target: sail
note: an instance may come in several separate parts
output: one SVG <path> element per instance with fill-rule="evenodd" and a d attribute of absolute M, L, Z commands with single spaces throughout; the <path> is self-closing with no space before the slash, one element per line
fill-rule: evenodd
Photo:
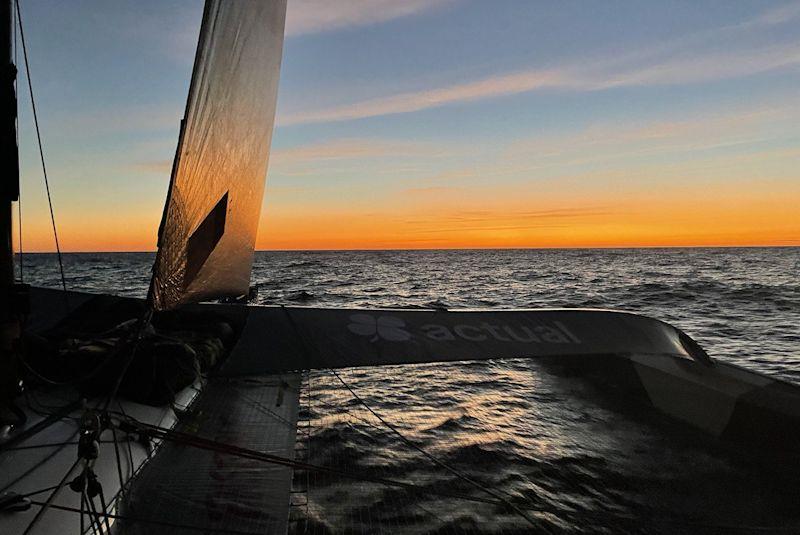
<path fill-rule="evenodd" d="M 219 297 L 246 294 L 249 287 L 255 241 L 267 169 L 275 111 L 285 23 L 286 0 L 243 1 L 207 0 L 205 7 L 188 99 L 171 176 L 170 186 L 159 232 L 158 248 L 149 295 L 155 310 L 169 309 L 181 304 Z"/>

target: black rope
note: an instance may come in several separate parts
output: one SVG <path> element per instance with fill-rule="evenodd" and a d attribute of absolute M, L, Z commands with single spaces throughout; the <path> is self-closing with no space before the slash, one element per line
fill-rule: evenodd
<path fill-rule="evenodd" d="M 85 493 L 81 493 L 80 506 L 79 513 L 80 511 L 80 531 L 81 535 L 85 535 L 85 528 L 84 517 L 85 513 L 84 509 L 85 501 Z"/>
<path fill-rule="evenodd" d="M 20 497 L 24 498 L 32 496 L 46 492 L 51 491 L 57 488 L 58 486 L 59 485 L 55 485 L 46 488 L 26 493 L 20 495 Z"/>
<path fill-rule="evenodd" d="M 5 492 L 34 472 L 56 456 L 66 445 L 62 446 L 59 446 L 45 457 L 40 460 L 35 464 L 27 469 L 21 474 L 1 488 L 0 489 L 0 493 Z M 79 430 L 76 429 L 71 436 L 75 436 Z"/>
<path fill-rule="evenodd" d="M 110 425 L 113 439 L 117 470 L 119 479 L 120 488 L 120 492 L 125 486 L 125 480 L 122 473 L 121 457 L 119 447 L 116 431 L 116 427 L 114 425 Z"/>
<path fill-rule="evenodd" d="M 4 449 L 3 451 L 13 451 L 37 449 L 60 447 L 70 445 L 78 445 L 79 441 L 74 441 L 55 442 L 22 446 L 13 447 Z M 118 441 L 105 439 L 96 441 L 100 444 L 116 444 Z M 112 432 L 114 429 L 112 426 Z"/>
<path fill-rule="evenodd" d="M 130 352 L 125 361 L 116 381 L 113 389 L 106 399 L 103 407 L 103 411 L 107 411 L 112 402 L 115 400 L 122 383 L 127 372 L 136 355 L 138 349 L 147 327 L 151 322 L 153 310 L 148 308 L 134 327 L 134 331 L 132 343 L 127 342 L 122 345 L 123 348 L 130 345 Z"/>
<path fill-rule="evenodd" d="M 98 512 L 96 506 L 94 502 L 94 498 L 89 495 L 85 486 L 83 491 L 88 507 L 87 513 L 92 521 L 92 527 L 94 533 L 102 534 L 104 530 L 103 529 L 100 517 L 98 516 Z"/>
<path fill-rule="evenodd" d="M 77 445 L 79 441 L 66 441 L 62 442 L 57 442 L 38 444 L 33 445 L 19 446 L 5 449 L 5 451 L 13 451 L 26 450 L 46 448 L 66 446 L 69 445 Z"/>
<path fill-rule="evenodd" d="M 384 419 L 370 407 L 355 392 L 333 369 L 329 368 L 330 372 L 337 377 L 342 384 L 348 389 L 355 399 L 388 428 L 400 437 L 404 442 L 424 455 L 432 461 L 446 469 L 457 477 L 494 498 L 517 514 L 535 528 L 550 531 L 540 522 L 536 522 L 533 518 L 518 507 L 502 494 L 477 482 L 434 456 L 406 437 L 397 429 Z M 311 362 L 309 349 L 295 321 L 286 307 L 281 306 L 284 313 L 300 343 L 301 349 L 306 355 L 308 361 Z M 316 353 L 321 357 L 323 361 L 327 361 L 323 353 L 317 349 Z"/>
<path fill-rule="evenodd" d="M 419 452 L 433 462 L 469 484 L 502 502 L 535 528 L 544 529 L 544 528 L 520 508 L 516 506 L 507 498 L 501 493 L 474 480 L 428 452 L 423 448 L 407 437 L 398 429 L 370 407 L 334 369 L 328 369 L 341 383 L 361 405 L 383 424 L 400 438 L 406 444 Z"/>
<path fill-rule="evenodd" d="M 98 516 L 121 521 L 154 525 L 210 533 L 216 533 L 236 535 L 261 535 L 260 533 L 221 528 L 216 528 L 204 526 L 195 526 L 187 524 L 174 523 L 169 521 L 145 519 L 133 516 L 113 514 L 106 512 L 97 512 Z M 51 504 L 49 508 L 70 512 L 81 513 L 80 509 L 72 507 Z M 31 500 L 31 504 L 41 506 L 45 503 Z"/>
<path fill-rule="evenodd" d="M 99 498 L 101 506 L 103 512 L 107 512 L 109 509 L 107 504 L 105 498 L 102 486 L 100 486 L 99 491 Z M 106 529 L 105 533 L 111 535 L 111 526 L 108 517 L 103 517 L 106 525 Z M 101 518 L 97 512 L 95 513 L 97 516 L 99 522 Z M 101 528 L 100 533 L 103 534 L 102 526 Z"/>
<path fill-rule="evenodd" d="M 355 480 L 402 488 L 424 494 L 434 495 L 499 506 L 505 505 L 502 501 L 481 498 L 459 493 L 438 491 L 426 489 L 414 484 L 396 480 L 364 475 L 298 461 L 288 458 L 215 441 L 197 436 L 143 423 L 135 420 L 127 420 L 129 424 L 147 432 L 152 437 L 206 450 L 297 469 L 331 474 Z"/>
<path fill-rule="evenodd" d="M 258 411 L 265 415 L 273 417 L 276 420 L 292 430 L 294 430 L 296 424 L 283 417 L 270 409 L 262 403 L 249 397 L 243 393 L 240 393 L 240 397 Z"/>
<path fill-rule="evenodd" d="M 43 420 L 13 436 L 11 439 L 0 445 L 0 451 L 4 451 L 17 445 L 45 429 L 56 422 L 67 417 L 73 410 L 79 406 L 80 401 L 75 402 L 65 406 L 57 412 L 52 414 Z"/>
<path fill-rule="evenodd" d="M 27 81 L 39 151 L 46 190 L 57 255 L 62 286 L 68 310 L 69 306 L 63 263 L 52 202 L 41 137 L 37 111 L 34 97 L 30 72 L 27 48 L 24 33 L 24 29 L 21 12 L 19 4 L 19 0 L 15 0 L 17 20 L 22 47 Z"/>
<path fill-rule="evenodd" d="M 128 468 L 128 480 L 133 476 L 135 470 L 135 466 L 131 443 L 130 434 L 126 433 L 126 443 L 129 463 Z M 131 420 L 132 418 L 128 416 L 126 412 L 122 403 L 117 400 L 117 404 L 120 410 L 120 412 L 126 420 Z M 148 459 L 149 457 L 149 451 L 148 453 Z"/>
<path fill-rule="evenodd" d="M 353 413 L 345 407 L 344 411 L 349 417 L 354 419 L 380 433 L 386 433 L 385 429 L 379 427 L 372 422 Z M 444 526 L 447 522 L 443 517 L 431 510 L 425 507 L 418 501 L 415 501 L 411 504 L 416 507 L 442 524 Z M 307 409 L 310 416 L 311 414 L 311 397 L 310 374 L 309 370 L 305 372 L 307 384 L 305 388 L 308 400 L 308 405 Z M 316 401 L 329 409 L 341 409 L 322 400 Z M 308 458 L 310 458 L 310 436 L 308 437 L 307 452 Z M 306 486 L 307 491 L 310 487 L 307 479 Z M 306 502 L 306 508 L 308 508 L 308 496 Z M 306 509 L 306 516 L 308 515 L 308 510 Z M 387 471 L 384 468 L 384 473 Z"/>
<path fill-rule="evenodd" d="M 82 460 L 79 458 L 74 462 L 50 495 L 45 503 L 40 502 L 41 508 L 28 525 L 22 535 L 27 535 L 32 532 L 33 529 L 50 507 L 56 507 L 53 503 L 55 499 L 66 484 L 75 469 Z"/>

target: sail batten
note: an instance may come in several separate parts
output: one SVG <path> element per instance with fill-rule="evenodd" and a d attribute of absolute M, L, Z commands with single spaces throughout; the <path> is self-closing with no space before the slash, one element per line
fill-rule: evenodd
<path fill-rule="evenodd" d="M 274 120 L 285 23 L 286 0 L 244 1 L 207 0 L 205 7 L 186 108 L 172 171 L 169 191 L 159 232 L 159 247 L 153 271 L 150 299 L 155 310 L 169 309 L 182 304 L 225 296 L 246 294 L 249 287 L 255 241 L 266 175 Z"/>

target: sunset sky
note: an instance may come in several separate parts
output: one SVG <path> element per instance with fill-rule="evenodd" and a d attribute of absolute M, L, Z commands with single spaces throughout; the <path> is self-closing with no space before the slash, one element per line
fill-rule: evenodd
<path fill-rule="evenodd" d="M 432 0 L 290 0 L 275 133 L 257 244 L 258 249 L 659 246 L 664 245 L 800 245 L 800 2 L 732 1 L 644 2 Z M 71 251 L 154 250 L 203 9 L 201 0 L 135 2 L 21 0 L 34 84 L 62 248 Z M 19 84 L 24 246 L 27 251 L 54 250 L 25 80 Z"/>

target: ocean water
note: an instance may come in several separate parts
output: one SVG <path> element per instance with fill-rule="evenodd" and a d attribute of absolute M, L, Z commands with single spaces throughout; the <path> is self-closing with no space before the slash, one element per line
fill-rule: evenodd
<path fill-rule="evenodd" d="M 800 482 L 790 477 L 779 477 L 729 454 L 703 438 L 640 411 L 605 399 L 579 378 L 558 376 L 535 361 L 512 360 L 342 370 L 340 379 L 325 371 L 308 373 L 302 394 L 304 426 L 299 438 L 309 453 L 309 461 L 357 473 L 411 481 L 422 488 L 488 497 L 409 446 L 365 408 L 342 383 L 349 385 L 375 412 L 427 452 L 529 513 L 541 529 L 570 533 L 678 533 L 777 532 L 800 533 Z M 293 252 L 258 252 L 252 272 L 261 303 L 312 306 L 344 306 L 484 308 L 591 307 L 634 311 L 668 321 L 688 332 L 712 355 L 798 384 L 800 380 L 800 248 L 718 249 L 518 250 Z M 295 481 L 298 489 L 307 490 L 293 513 L 297 533 L 525 533 L 533 529 L 516 511 L 494 505 L 387 488 L 380 485 L 313 474 Z M 144 253 L 65 254 L 66 281 L 70 289 L 141 296 L 146 292 L 153 255 Z M 25 255 L 25 282 L 56 287 L 59 280 L 54 255 Z"/>

